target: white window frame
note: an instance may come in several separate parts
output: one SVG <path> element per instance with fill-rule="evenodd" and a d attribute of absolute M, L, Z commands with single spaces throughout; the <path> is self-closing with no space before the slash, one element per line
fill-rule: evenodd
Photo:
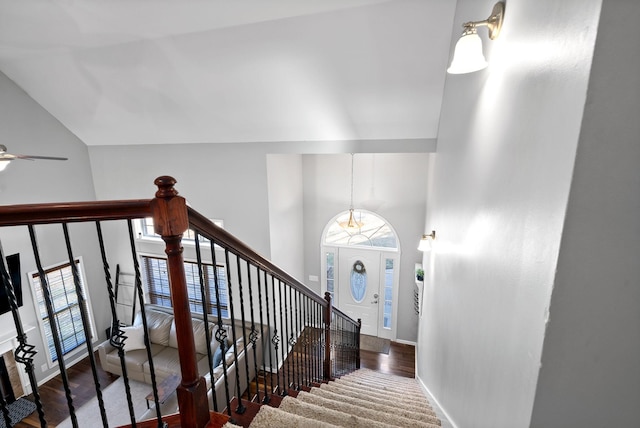
<path fill-rule="evenodd" d="M 152 220 L 151 216 L 146 218 L 136 219 L 134 222 L 134 228 L 137 239 L 139 240 L 157 243 L 163 242 L 160 236 L 154 233 L 150 234 L 147 233 L 146 220 Z M 191 246 L 195 246 L 195 239 L 188 236 L 194 234 L 193 230 L 189 229 L 182 238 L 181 243 Z M 208 219 L 212 222 L 219 227 L 224 228 L 224 221 L 220 219 Z"/>
<path fill-rule="evenodd" d="M 138 253 L 139 263 L 141 267 L 140 271 L 142 272 L 143 285 L 145 297 L 145 301 L 149 304 L 165 308 L 171 308 L 173 307 L 150 302 L 150 292 L 149 288 L 150 280 L 147 275 L 147 272 L 143 258 L 151 258 L 167 260 L 167 256 L 154 253 L 143 252 L 145 253 Z M 227 298 L 226 306 L 227 317 L 223 315 L 222 319 L 230 319 L 230 305 L 228 300 L 229 296 L 229 282 L 228 278 L 229 274 L 227 267 L 221 263 L 216 263 L 217 267 L 221 268 L 225 271 L 226 279 L 225 285 L 226 287 L 225 294 Z M 183 262 L 197 264 L 197 260 L 193 260 L 185 258 Z M 208 265 L 213 265 L 212 261 L 202 260 L 202 263 Z M 215 310 L 217 306 L 212 304 L 213 309 Z M 193 313 L 200 314 L 199 312 L 195 312 Z M 196 284 L 198 288 L 200 284 Z"/>
<path fill-rule="evenodd" d="M 32 298 L 44 349 L 47 357 L 47 364 L 50 369 L 57 366 L 58 362 L 53 360 L 51 351 L 49 347 L 46 331 L 46 324 L 41 314 L 40 309 L 37 290 L 38 284 L 35 280 L 35 277 L 40 275 L 38 271 L 33 271 L 28 273 Z M 75 257 L 78 273 L 85 300 L 91 336 L 89 339 L 93 343 L 97 342 L 97 335 L 95 329 L 95 324 L 90 297 L 88 290 L 85 271 L 82 257 Z M 81 344 L 63 355 L 65 361 L 69 361 L 82 353 L 86 353 L 86 347 Z M 69 261 L 68 260 L 42 268 L 46 272 L 52 270 L 59 270 L 69 265 Z"/>

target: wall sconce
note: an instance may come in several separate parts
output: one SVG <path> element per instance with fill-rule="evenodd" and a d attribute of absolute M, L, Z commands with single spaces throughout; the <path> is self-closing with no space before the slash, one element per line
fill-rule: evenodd
<path fill-rule="evenodd" d="M 436 231 L 435 230 L 428 234 L 423 234 L 422 237 L 419 242 L 418 249 L 420 251 L 426 252 L 431 250 L 431 241 L 435 239 L 436 235 Z"/>
<path fill-rule="evenodd" d="M 503 21 L 505 9 L 505 2 L 499 2 L 494 5 L 491 15 L 485 21 L 471 21 L 463 24 L 464 30 L 461 37 L 455 46 L 453 59 L 450 66 L 446 71 L 451 74 L 462 74 L 474 72 L 485 68 L 488 64 L 482 52 L 482 42 L 477 33 L 477 26 L 487 26 L 489 37 L 492 41 L 497 38 L 500 32 Z"/>

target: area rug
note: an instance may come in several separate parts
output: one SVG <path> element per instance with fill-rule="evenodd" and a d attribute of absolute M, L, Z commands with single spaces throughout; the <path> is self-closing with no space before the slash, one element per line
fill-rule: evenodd
<path fill-rule="evenodd" d="M 13 426 L 32 413 L 36 410 L 36 405 L 32 402 L 24 398 L 20 398 L 7 406 L 10 414 L 11 422 L 11 426 Z M 4 417 L 0 411 L 0 428 L 6 428 Z"/>
<path fill-rule="evenodd" d="M 360 349 L 365 351 L 369 351 L 388 355 L 390 350 L 390 340 L 368 335 L 360 334 Z"/>
<path fill-rule="evenodd" d="M 121 377 L 104 389 L 102 395 L 105 408 L 107 415 L 109 426 L 117 426 L 131 424 L 123 379 Z M 95 397 L 75 411 L 79 427 L 96 427 L 103 426 L 97 398 Z M 131 380 L 129 382 L 131 389 L 132 401 L 134 405 L 134 411 L 137 421 L 147 410 L 147 406 L 145 398 L 151 391 L 151 385 Z M 63 428 L 72 427 L 71 419 L 67 418 L 57 426 Z"/>

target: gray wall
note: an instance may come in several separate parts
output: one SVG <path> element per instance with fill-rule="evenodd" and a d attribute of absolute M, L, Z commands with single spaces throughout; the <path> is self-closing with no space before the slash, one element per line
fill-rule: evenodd
<path fill-rule="evenodd" d="M 639 283 L 640 227 L 640 122 L 637 115 L 640 110 L 640 59 L 637 54 L 640 39 L 631 31 L 640 19 L 640 2 L 604 0 L 582 127 L 550 310 L 550 314 L 531 426 L 536 427 L 561 426 L 638 426 L 637 405 L 640 400 L 640 291 Z"/>
<path fill-rule="evenodd" d="M 223 219 L 225 228 L 265 257 L 270 256 L 268 193 L 265 153 L 252 144 L 185 144 L 181 145 L 108 146 L 90 147 L 89 151 L 97 199 L 152 198 L 155 192 L 154 179 L 162 175 L 171 175 L 177 180 L 176 189 L 191 205 L 208 218 Z"/>
<path fill-rule="evenodd" d="M 68 161 L 32 161 L 15 160 L 0 175 L 0 202 L 4 205 L 64 201 L 86 201 L 95 199 L 87 147 L 4 75 L 0 73 L 0 142 L 7 146 L 9 153 L 69 157 Z M 0 238 L 5 255 L 20 253 L 24 302 L 20 315 L 25 326 L 37 326 L 37 317 L 26 273 L 36 270 L 35 262 L 26 228 L 0 228 Z M 95 232 L 79 225 L 70 225 L 70 233 L 75 256 L 82 256 L 85 261 L 85 269 L 90 298 L 96 302 L 106 297 L 101 265 L 94 264 L 89 259 L 99 260 L 99 256 L 87 241 L 87 236 L 95 236 Z M 42 263 L 45 267 L 67 261 L 68 257 L 62 239 L 61 227 L 37 226 L 35 230 L 39 241 Z M 40 333 L 36 330 L 28 336 L 28 342 L 36 347 L 38 353 L 35 358 L 36 375 L 39 381 L 53 373 L 53 369 L 41 372 L 41 366 L 47 362 Z M 95 307 L 94 316 L 98 332 L 103 331 L 111 318 L 105 307 L 99 305 Z M 4 334 L 13 330 L 13 320 L 10 313 L 0 316 L 0 323 Z"/>
<path fill-rule="evenodd" d="M 372 211 L 386 219 L 398 233 L 401 247 L 400 285 L 398 305 L 398 340 L 415 341 L 417 337 L 417 317 L 413 309 L 414 265 L 421 260 L 422 254 L 416 248 L 423 230 L 429 154 L 378 154 L 356 153 L 354 160 L 354 206 Z M 305 232 L 305 274 L 321 277 L 320 256 L 320 239 L 326 225 L 333 217 L 349 208 L 350 190 L 351 158 L 349 154 L 333 155 L 303 155 Z M 320 283 L 310 283 L 318 293 L 321 288 Z"/>
<path fill-rule="evenodd" d="M 270 235 L 275 239 L 271 239 L 271 260 L 290 274 L 304 282 L 303 199 L 302 155 L 286 154 L 277 155 L 266 155 L 269 205 Z"/>
<path fill-rule="evenodd" d="M 597 0 L 523 0 L 507 2 L 505 19 L 500 38 L 490 43 L 485 29 L 479 29 L 490 66 L 477 73 L 447 76 L 438 139 L 438 152 L 434 157 L 426 229 L 436 229 L 438 239 L 430 256 L 425 257 L 426 271 L 424 301 L 418 343 L 418 375 L 457 427 L 529 427 L 541 361 L 543 343 L 582 118 L 601 2 Z M 493 2 L 457 1 L 456 24 L 487 15 Z"/>

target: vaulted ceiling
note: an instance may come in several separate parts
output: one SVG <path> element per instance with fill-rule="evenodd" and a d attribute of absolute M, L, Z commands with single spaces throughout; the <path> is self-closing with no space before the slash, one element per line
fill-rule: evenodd
<path fill-rule="evenodd" d="M 449 52 L 455 4 L 453 0 L 119 0 L 0 0 L 0 70 L 88 145 L 232 142 L 353 140 L 435 138 Z"/>

